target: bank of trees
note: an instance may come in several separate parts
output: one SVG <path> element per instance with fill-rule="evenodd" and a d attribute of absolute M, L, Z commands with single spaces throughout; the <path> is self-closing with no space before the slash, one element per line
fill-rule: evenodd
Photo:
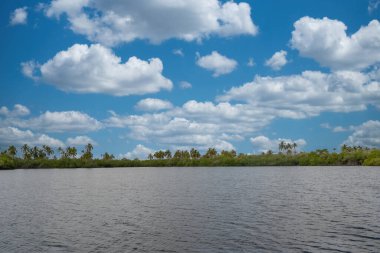
<path fill-rule="evenodd" d="M 82 167 L 86 168 L 97 167 L 147 167 L 152 166 L 156 167 L 171 166 L 305 166 L 328 165 L 359 165 L 380 166 L 380 149 L 371 149 L 364 147 L 343 145 L 340 152 L 330 152 L 326 149 L 320 149 L 310 152 L 297 152 L 297 143 L 291 143 L 281 142 L 278 148 L 278 152 L 270 151 L 255 155 L 239 153 L 238 155 L 235 150 L 223 150 L 219 152 L 214 148 L 210 148 L 203 153 L 194 148 L 187 150 L 177 150 L 173 152 L 169 150 L 160 150 L 148 155 L 146 159 L 142 160 L 116 159 L 114 155 L 107 153 L 102 154 L 100 158 L 94 158 L 92 144 L 87 144 L 82 150 L 78 151 L 76 147 L 59 148 L 56 150 L 46 145 L 30 147 L 27 143 L 19 148 L 13 145 L 2 151 L 0 155 L 0 169 L 25 168 L 78 168 Z"/>

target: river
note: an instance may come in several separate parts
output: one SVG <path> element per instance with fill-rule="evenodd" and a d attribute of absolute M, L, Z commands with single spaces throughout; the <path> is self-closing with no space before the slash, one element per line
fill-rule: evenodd
<path fill-rule="evenodd" d="M 213 168 L 111 168 L 89 169 L 41 169 L 0 171 L 0 252 L 215 252 L 380 252 L 380 167 L 218 167 Z"/>

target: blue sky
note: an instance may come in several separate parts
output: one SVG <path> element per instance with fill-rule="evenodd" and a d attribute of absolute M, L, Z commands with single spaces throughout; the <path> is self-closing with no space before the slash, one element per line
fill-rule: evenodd
<path fill-rule="evenodd" d="M 80 147 L 89 142 L 95 144 L 96 155 L 108 151 L 118 156 L 145 158 L 148 153 L 160 149 L 185 149 L 195 147 L 203 151 L 209 147 L 224 149 L 235 149 L 239 152 L 256 153 L 271 149 L 276 151 L 279 141 L 284 140 L 298 143 L 299 148 L 306 151 L 321 148 L 339 148 L 343 143 L 380 148 L 380 22 L 380 1 L 370 0 L 276 1 L 272 0 L 236 1 L 199 0 L 195 1 L 147 1 L 95 0 L 11 1 L 1 2 L 0 30 L 2 34 L 0 41 L 0 148 L 27 143 L 31 145 L 74 146 Z"/>

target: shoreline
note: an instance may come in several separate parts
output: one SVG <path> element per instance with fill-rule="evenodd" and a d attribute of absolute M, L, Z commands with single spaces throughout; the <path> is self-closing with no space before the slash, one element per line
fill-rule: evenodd
<path fill-rule="evenodd" d="M 350 168 L 358 167 L 361 168 L 375 168 L 380 167 L 380 165 L 274 165 L 276 166 L 270 165 L 262 165 L 248 166 L 250 165 L 243 166 L 239 166 L 231 165 L 229 166 L 139 166 L 117 167 L 43 167 L 25 168 L 19 167 L 21 168 L 10 168 L 8 169 L 0 168 L 0 171 L 24 170 L 63 170 L 68 169 L 66 170 L 87 169 L 116 169 L 114 168 L 123 169 L 133 168 L 140 169 L 166 168 L 202 168 L 206 169 L 213 168 L 232 168 L 230 169 L 239 168 L 314 168 L 318 167 L 337 168 L 343 168 L 341 167 Z"/>
<path fill-rule="evenodd" d="M 201 155 L 197 150 L 193 149 L 189 151 L 185 150 L 177 150 L 173 156 L 169 150 L 163 151 L 158 151 L 148 156 L 148 159 L 141 160 L 137 159 L 132 160 L 124 158 L 120 159 L 116 159 L 112 154 L 104 153 L 101 159 L 93 157 L 92 147 L 85 148 L 82 152 L 82 156 L 78 157 L 77 152 L 69 152 L 72 148 L 68 147 L 66 153 L 63 149 L 60 157 L 53 156 L 54 152 L 48 152 L 37 147 L 30 149 L 24 150 L 22 158 L 16 155 L 18 150 L 12 145 L 8 149 L 0 154 L 0 169 L 14 169 L 18 168 L 22 169 L 47 168 L 99 168 L 122 167 L 229 167 L 282 166 L 380 166 L 380 149 L 372 149 L 360 147 L 343 147 L 340 153 L 334 152 L 330 153 L 327 149 L 320 149 L 309 152 L 298 152 L 294 149 L 284 152 L 274 153 L 271 151 L 259 154 L 246 154 L 242 153 L 238 154 L 234 150 L 217 152 L 214 148 L 210 148 L 205 154 Z"/>

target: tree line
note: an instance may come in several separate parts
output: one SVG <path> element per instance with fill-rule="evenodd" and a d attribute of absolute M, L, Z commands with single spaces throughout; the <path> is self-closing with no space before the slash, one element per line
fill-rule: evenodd
<path fill-rule="evenodd" d="M 380 166 L 380 149 L 377 149 L 358 146 L 352 146 L 342 145 L 340 152 L 330 152 L 326 149 L 319 149 L 309 152 L 297 152 L 297 144 L 280 141 L 277 154 L 271 150 L 257 154 L 239 154 L 234 150 L 223 150 L 219 152 L 214 148 L 209 148 L 202 154 L 197 149 L 193 148 L 189 150 L 177 150 L 173 153 L 169 150 L 159 150 L 148 155 L 147 159 L 116 159 L 115 156 L 107 152 L 103 153 L 100 158 L 94 158 L 92 144 L 85 145 L 82 150 L 78 151 L 76 147 L 59 148 L 55 150 L 47 145 L 37 146 L 32 147 L 26 144 L 22 145 L 18 150 L 15 145 L 11 145 L 0 153 L 0 169 L 27 168 L 82 168 L 105 167 L 153 167 L 176 166 L 288 166 L 305 166 L 328 165 L 365 165 Z"/>

